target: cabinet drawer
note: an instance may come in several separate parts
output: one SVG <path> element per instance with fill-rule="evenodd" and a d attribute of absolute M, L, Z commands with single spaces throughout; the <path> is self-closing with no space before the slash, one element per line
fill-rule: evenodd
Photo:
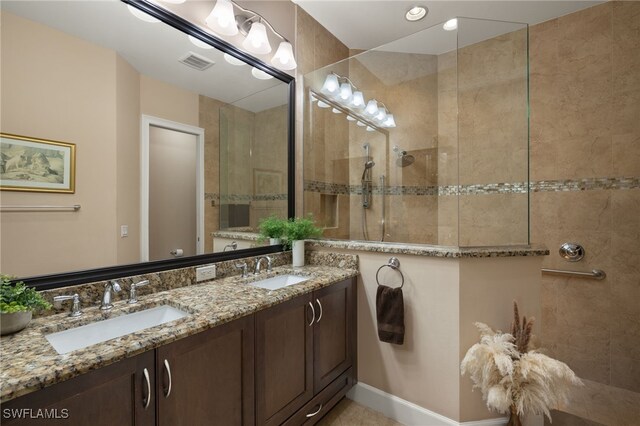
<path fill-rule="evenodd" d="M 315 397 L 299 410 L 282 425 L 287 426 L 314 425 L 336 405 L 353 385 L 353 379 L 350 377 L 354 369 L 350 368 L 319 393 Z"/>

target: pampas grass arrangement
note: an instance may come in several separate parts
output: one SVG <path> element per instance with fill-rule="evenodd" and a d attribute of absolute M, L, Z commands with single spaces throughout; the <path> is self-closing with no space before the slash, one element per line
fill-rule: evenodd
<path fill-rule="evenodd" d="M 488 325 L 479 322 L 475 323 L 481 335 L 480 342 L 473 345 L 467 352 L 461 364 L 462 375 L 468 374 L 474 384 L 474 388 L 480 388 L 488 408 L 511 416 L 508 425 L 513 426 L 521 426 L 520 416 L 527 414 L 545 414 L 551 422 L 550 409 L 566 403 L 570 389 L 577 385 L 582 385 L 581 381 L 566 364 L 529 348 L 532 333 L 533 319 L 527 321 L 527 317 L 520 318 L 517 304 L 514 300 L 514 320 L 511 327 L 511 334 L 492 330 Z"/>

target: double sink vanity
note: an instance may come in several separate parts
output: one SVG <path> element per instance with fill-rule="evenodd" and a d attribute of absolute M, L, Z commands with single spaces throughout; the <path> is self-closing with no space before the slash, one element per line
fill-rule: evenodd
<path fill-rule="evenodd" d="M 2 338 L 3 363 L 1 396 L 3 412 L 24 408 L 48 410 L 58 417 L 47 419 L 47 424 L 139 425 L 281 425 L 314 424 L 338 402 L 356 381 L 356 324 L 355 277 L 358 273 L 356 256 L 319 253 L 308 255 L 308 264 L 300 269 L 286 265 L 289 254 L 279 253 L 273 270 L 241 277 L 231 265 L 218 264 L 219 278 L 195 285 L 195 268 L 166 272 L 168 285 L 163 284 L 163 273 L 120 280 L 122 287 L 131 287 L 126 282 L 150 278 L 150 284 L 138 290 L 138 303 L 128 303 L 126 292 L 114 301 L 112 309 L 100 309 L 103 288 L 110 285 L 103 282 L 44 292 L 51 299 L 63 291 L 80 293 L 82 315 L 70 316 L 68 306 L 65 312 L 37 318 L 22 332 Z M 13 425 L 30 424 L 30 419 L 7 418 L 3 415 L 3 423 Z M 258 259 L 245 259 L 249 265 Z"/>

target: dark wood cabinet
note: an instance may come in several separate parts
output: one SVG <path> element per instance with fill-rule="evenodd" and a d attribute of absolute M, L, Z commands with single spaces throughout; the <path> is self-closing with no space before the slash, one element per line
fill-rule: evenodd
<path fill-rule="evenodd" d="M 355 279 L 348 279 L 260 312 L 256 316 L 256 421 L 258 425 L 269 425 L 315 423 L 338 401 L 355 382 L 356 330 Z"/>
<path fill-rule="evenodd" d="M 126 359 L 61 383 L 7 402 L 2 404 L 2 424 L 14 426 L 39 424 L 73 426 L 153 425 L 155 424 L 154 361 L 153 350 L 140 355 Z M 17 419 L 16 415 L 20 412 L 27 418 Z M 21 409 L 30 409 L 30 411 L 21 411 Z M 4 416 L 11 413 L 15 415 Z"/>
<path fill-rule="evenodd" d="M 95 426 L 131 425 L 144 426 L 229 426 L 314 424 L 331 409 L 355 382 L 356 370 L 356 320 L 355 279 L 349 279 L 279 304 L 256 313 L 174 342 L 2 404 L 2 424 L 20 426 L 33 424 Z M 21 412 L 23 418 L 16 418 L 4 414 Z M 40 418 L 24 418 L 26 413 Z"/>
<path fill-rule="evenodd" d="M 248 316 L 158 348 L 156 352 L 158 426 L 230 425 L 254 425 L 254 316 Z"/>

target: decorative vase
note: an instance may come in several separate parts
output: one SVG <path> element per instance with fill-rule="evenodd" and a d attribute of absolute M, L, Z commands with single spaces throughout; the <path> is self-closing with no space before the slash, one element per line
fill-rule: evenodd
<path fill-rule="evenodd" d="M 22 311 L 20 312 L 8 313 L 4 313 L 0 314 L 0 334 L 3 335 L 11 334 L 20 331 L 26 327 L 32 318 L 32 311 Z"/>
<path fill-rule="evenodd" d="M 279 238 L 270 238 L 269 241 L 270 245 L 280 245 L 281 243 L 281 239 Z"/>
<path fill-rule="evenodd" d="M 520 418 L 517 412 L 515 405 L 510 406 L 510 417 L 507 426 L 522 426 L 522 423 Z"/>
<path fill-rule="evenodd" d="M 297 240 L 292 242 L 292 261 L 293 267 L 299 267 L 304 266 L 305 262 L 305 240 Z"/>

